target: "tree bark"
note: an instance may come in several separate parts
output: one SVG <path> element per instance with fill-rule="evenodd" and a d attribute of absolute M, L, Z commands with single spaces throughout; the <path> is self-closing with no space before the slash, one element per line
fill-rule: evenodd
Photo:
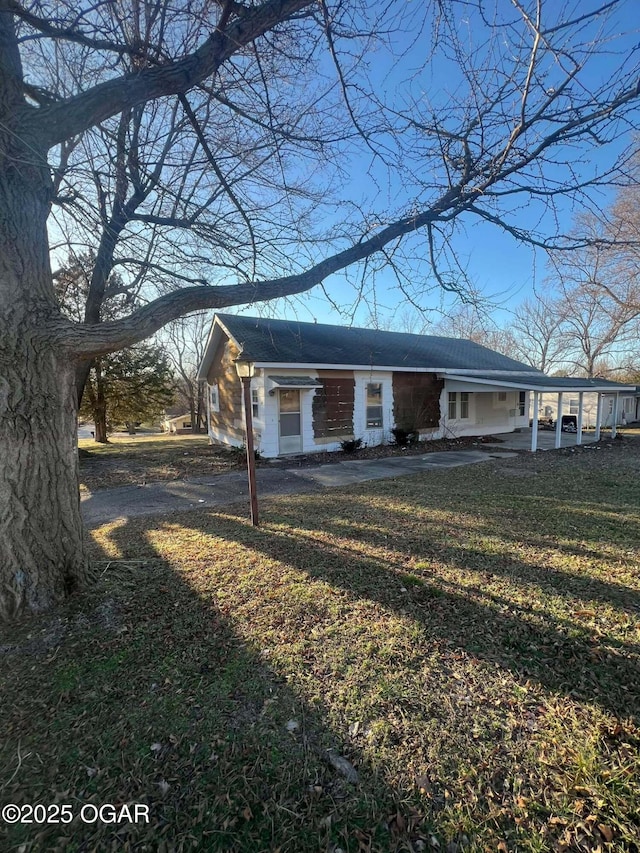
<path fill-rule="evenodd" d="M 97 358 L 92 362 L 92 366 L 95 376 L 95 386 L 91 381 L 87 381 L 85 388 L 89 404 L 91 418 L 94 424 L 94 431 L 92 434 L 96 442 L 105 444 L 108 443 L 107 429 L 107 420 L 106 401 L 101 372 L 101 359 Z M 77 389 L 77 383 L 78 371 L 76 367 L 76 391 Z"/>
<path fill-rule="evenodd" d="M 108 438 L 106 418 L 106 408 L 103 406 L 97 406 L 94 412 L 94 418 L 95 434 L 94 436 L 95 442 L 104 444 L 108 443 Z"/>
<path fill-rule="evenodd" d="M 0 457 L 0 619 L 9 620 L 25 610 L 36 612 L 49 608 L 85 582 L 87 570 L 78 488 L 77 419 L 74 358 L 51 338 L 51 329 L 58 312 L 52 284 L 46 225 L 51 198 L 51 181 L 44 152 L 36 138 L 17 133 L 15 127 L 27 107 L 22 98 L 20 64 L 10 15 L 0 11 Z"/>
<path fill-rule="evenodd" d="M 93 401 L 95 432 L 95 441 L 104 444 L 108 443 L 107 424 L 107 408 L 104 381 L 102 375 L 102 368 L 101 359 L 97 358 L 94 363 L 96 381 L 95 400 Z"/>
<path fill-rule="evenodd" d="M 47 343 L 34 339 L 32 318 L 16 311 L 2 317 L 2 366 L 0 370 L 0 451 L 3 455 L 0 476 L 0 619 L 8 621 L 26 610 L 38 612 L 49 608 L 85 583 L 87 570 L 78 486 L 77 419 L 75 402 L 74 367 L 66 355 L 55 354 Z"/>

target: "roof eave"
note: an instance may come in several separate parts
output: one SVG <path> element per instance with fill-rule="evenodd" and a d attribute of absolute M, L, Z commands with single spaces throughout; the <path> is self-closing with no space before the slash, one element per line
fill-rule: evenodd
<path fill-rule="evenodd" d="M 214 317 L 205 347 L 204 354 L 196 375 L 196 381 L 201 382 L 206 381 L 220 338 L 221 334 L 226 335 L 229 340 L 233 341 L 240 351 L 241 346 L 216 314 Z"/>

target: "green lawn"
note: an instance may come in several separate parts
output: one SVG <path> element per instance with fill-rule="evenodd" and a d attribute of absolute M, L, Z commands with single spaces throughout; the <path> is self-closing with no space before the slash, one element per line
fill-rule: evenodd
<path fill-rule="evenodd" d="M 107 444 L 101 444 L 90 438 L 78 439 L 78 446 L 82 449 L 101 456 L 128 455 L 132 457 L 138 454 L 150 451 L 189 450 L 208 446 L 208 437 L 204 435 L 173 435 L 168 433 L 155 435 L 141 434 L 133 436 L 110 436 Z"/>
<path fill-rule="evenodd" d="M 309 495 L 263 500 L 259 530 L 237 512 L 201 512 L 108 525 L 93 533 L 98 585 L 58 614 L 4 633 L 2 643 L 1 802 L 135 803 L 150 805 L 150 825 L 0 828 L 0 849 L 31 851 L 280 851 L 284 853 L 394 851 L 639 851 L 640 637 L 640 442 L 630 439 L 602 449 L 524 457 Z M 328 748 L 348 762 L 360 778 L 354 784 L 328 760 Z"/>
<path fill-rule="evenodd" d="M 213 475 L 230 471 L 246 465 L 245 457 L 242 450 L 209 445 L 208 437 L 203 435 L 174 436 L 170 435 L 147 436 L 141 435 L 133 437 L 111 437 L 108 444 L 102 446 L 91 439 L 79 439 L 81 489 L 91 492 L 101 489 L 140 484 L 148 482 L 168 481 Z"/>

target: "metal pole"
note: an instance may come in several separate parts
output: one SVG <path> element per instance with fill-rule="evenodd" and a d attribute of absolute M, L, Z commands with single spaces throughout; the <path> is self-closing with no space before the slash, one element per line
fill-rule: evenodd
<path fill-rule="evenodd" d="M 616 393 L 614 399 L 613 410 L 612 415 L 611 434 L 611 438 L 614 439 L 617 433 L 617 423 L 619 407 L 619 393 Z"/>
<path fill-rule="evenodd" d="M 251 381 L 251 377 L 243 377 L 242 380 L 244 396 L 245 420 L 247 464 L 249 486 L 250 504 L 251 522 L 253 526 L 258 526 L 258 508 L 256 482 L 255 459 L 253 436 L 252 411 L 251 390 L 250 385 Z"/>
<path fill-rule="evenodd" d="M 531 442 L 531 452 L 537 452 L 538 430 L 539 408 L 539 395 L 537 391 L 534 391 L 533 410 Z"/>
<path fill-rule="evenodd" d="M 557 402 L 557 415 L 555 435 L 555 449 L 561 448 L 562 432 L 562 425 L 563 403 L 563 392 L 559 392 Z"/>
<path fill-rule="evenodd" d="M 579 402 L 578 411 L 577 426 L 576 441 L 576 445 L 582 445 L 583 421 L 583 410 L 584 392 L 579 392 Z"/>

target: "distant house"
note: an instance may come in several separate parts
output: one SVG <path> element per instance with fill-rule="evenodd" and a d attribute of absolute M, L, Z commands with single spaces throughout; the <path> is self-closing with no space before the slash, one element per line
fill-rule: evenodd
<path fill-rule="evenodd" d="M 417 431 L 422 439 L 506 433 L 529 426 L 529 397 L 538 400 L 541 392 L 574 390 L 581 398 L 585 390 L 611 394 L 617 402 L 619 392 L 632 389 L 615 383 L 557 379 L 468 340 L 220 314 L 213 320 L 198 378 L 207 384 L 208 431 L 211 442 L 242 446 L 245 426 L 241 385 L 234 362 L 240 355 L 252 364 L 251 399 L 255 446 L 264 457 L 339 449 L 343 441 L 360 438 L 370 445 L 390 441 L 393 427 Z"/>
<path fill-rule="evenodd" d="M 190 412 L 184 413 L 179 407 L 174 407 L 165 411 L 161 424 L 163 432 L 173 434 L 185 434 L 193 432 Z"/>

